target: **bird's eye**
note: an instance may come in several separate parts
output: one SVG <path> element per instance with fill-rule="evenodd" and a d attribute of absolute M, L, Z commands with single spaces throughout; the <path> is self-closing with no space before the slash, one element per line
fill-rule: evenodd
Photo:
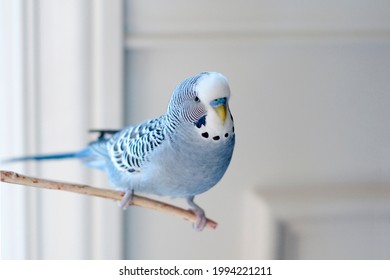
<path fill-rule="evenodd" d="M 194 99 L 195 101 L 195 102 L 199 103 L 200 101 L 200 100 L 196 95 Z"/>

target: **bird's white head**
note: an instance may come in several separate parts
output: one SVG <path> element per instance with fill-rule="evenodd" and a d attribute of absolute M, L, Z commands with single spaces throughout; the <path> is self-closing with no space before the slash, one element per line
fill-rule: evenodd
<path fill-rule="evenodd" d="M 233 121 L 229 108 L 230 90 L 227 79 L 222 74 L 215 72 L 204 72 L 188 78 L 177 86 L 172 96 L 168 109 L 168 114 L 174 115 L 178 120 L 194 124 L 205 139 L 211 135 L 219 136 L 219 140 L 224 135 L 234 132 Z"/>
<path fill-rule="evenodd" d="M 206 108 L 208 114 L 214 115 L 218 116 L 220 121 L 224 124 L 228 113 L 228 103 L 230 96 L 230 89 L 226 78 L 222 74 L 214 72 L 208 72 L 208 74 L 203 76 L 199 81 L 196 87 L 196 90 L 198 94 L 198 97 Z"/>

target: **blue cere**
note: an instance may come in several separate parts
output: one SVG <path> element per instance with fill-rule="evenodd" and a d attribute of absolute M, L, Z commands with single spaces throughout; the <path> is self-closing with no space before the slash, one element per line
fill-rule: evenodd
<path fill-rule="evenodd" d="M 214 100 L 210 102 L 210 105 L 213 107 L 217 107 L 221 105 L 223 105 L 227 103 L 227 98 L 225 97 L 221 98 L 215 99 Z"/>

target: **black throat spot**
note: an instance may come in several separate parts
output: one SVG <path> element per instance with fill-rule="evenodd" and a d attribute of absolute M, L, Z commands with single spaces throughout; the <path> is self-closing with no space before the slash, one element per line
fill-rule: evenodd
<path fill-rule="evenodd" d="M 195 122 L 194 121 L 194 125 L 198 128 L 200 128 L 203 126 L 201 125 L 206 126 L 206 115 L 203 116 Z"/>

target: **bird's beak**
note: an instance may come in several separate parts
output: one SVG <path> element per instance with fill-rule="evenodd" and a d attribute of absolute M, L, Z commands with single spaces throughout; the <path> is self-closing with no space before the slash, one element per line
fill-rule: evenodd
<path fill-rule="evenodd" d="M 221 120 L 223 124 L 225 123 L 227 111 L 226 104 L 220 104 L 219 106 L 215 107 L 214 108 L 217 114 Z"/>
<path fill-rule="evenodd" d="M 227 98 L 225 97 L 221 98 L 218 98 L 213 100 L 210 104 L 214 109 L 224 125 L 225 122 L 227 113 Z"/>

